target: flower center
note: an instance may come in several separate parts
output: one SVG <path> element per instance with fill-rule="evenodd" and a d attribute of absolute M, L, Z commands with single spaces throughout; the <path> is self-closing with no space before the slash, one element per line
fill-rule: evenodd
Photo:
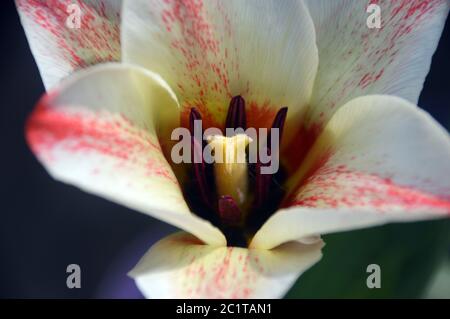
<path fill-rule="evenodd" d="M 192 162 L 190 172 L 190 183 L 185 184 L 184 190 L 187 201 L 193 212 L 208 220 L 221 229 L 227 238 L 228 245 L 246 247 L 254 234 L 278 207 L 284 194 L 282 186 L 284 179 L 283 168 L 278 165 L 279 158 L 278 153 L 283 129 L 287 113 L 287 107 L 280 108 L 268 133 L 261 135 L 262 129 L 246 128 L 247 120 L 245 110 L 245 100 L 240 96 L 236 96 L 231 100 L 225 125 L 225 135 L 219 134 L 213 134 L 201 140 L 194 133 L 194 127 L 196 122 L 201 120 L 201 115 L 196 108 L 192 108 L 190 113 L 191 151 Z M 206 158 L 204 154 L 210 154 L 212 158 Z M 273 165 L 276 160 L 277 165 Z"/>

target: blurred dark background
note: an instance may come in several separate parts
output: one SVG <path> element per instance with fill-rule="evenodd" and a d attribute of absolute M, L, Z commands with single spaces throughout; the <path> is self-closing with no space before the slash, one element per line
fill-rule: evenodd
<path fill-rule="evenodd" d="M 153 243 L 161 237 L 174 231 L 172 227 L 139 213 L 135 212 L 51 179 L 26 146 L 23 133 L 24 123 L 35 103 L 44 92 L 38 71 L 30 51 L 13 2 L 2 2 L 0 25 L 1 109 L 0 140 L 1 144 L 0 221 L 0 298 L 95 298 L 142 297 L 126 274 Z M 303 276 L 301 281 L 291 291 L 287 297 L 450 297 L 450 273 L 449 269 L 450 225 L 448 220 L 399 225 L 391 225 L 365 230 L 327 236 L 323 260 Z M 418 105 L 429 111 L 448 131 L 450 124 L 450 20 L 448 20 Z M 382 272 L 382 289 L 370 290 L 366 287 L 366 266 L 372 263 L 380 264 Z M 66 266 L 73 263 L 81 266 L 81 289 L 67 289 L 66 284 Z"/>

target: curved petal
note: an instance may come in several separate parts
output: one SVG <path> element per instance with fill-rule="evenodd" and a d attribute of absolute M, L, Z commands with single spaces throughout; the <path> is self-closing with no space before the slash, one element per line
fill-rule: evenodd
<path fill-rule="evenodd" d="M 321 259 L 323 242 L 319 241 L 311 245 L 304 245 L 297 242 L 293 242 L 280 246 L 273 250 L 260 250 L 231 247 L 213 247 L 205 245 L 186 233 L 177 233 L 163 239 L 153 246 L 129 274 L 134 277 L 139 288 L 147 298 L 279 298 L 284 295 L 300 275 Z"/>
<path fill-rule="evenodd" d="M 360 1 L 348 0 L 329 1 L 325 0 L 308 0 L 307 3 L 315 24 L 320 62 L 308 117 L 309 126 L 319 125 L 329 120 L 336 109 L 357 96 L 372 94 L 389 94 L 399 96 L 416 104 L 431 63 L 431 59 L 440 38 L 450 6 L 450 1 L 446 0 L 364 0 Z M 368 28 L 367 21 L 375 11 L 365 12 L 371 3 L 379 5 L 381 17 L 381 28 Z"/>
<path fill-rule="evenodd" d="M 163 111 L 174 114 L 178 114 L 178 106 L 173 94 L 159 77 L 143 69 L 117 64 L 98 66 L 76 73 L 55 90 L 44 97 L 29 118 L 26 129 L 26 137 L 33 151 L 55 179 L 75 185 L 88 192 L 93 193 L 155 217 L 192 233 L 208 243 L 215 245 L 223 245 L 227 242 L 221 232 L 209 223 L 191 214 L 185 202 L 178 182 L 164 156 L 156 132 Z"/>
<path fill-rule="evenodd" d="M 308 104 L 318 63 L 318 58 L 313 23 L 303 2 L 295 0 L 278 1 L 240 0 L 169 0 L 165 1 L 153 0 L 132 0 L 124 2 L 122 33 L 123 51 L 124 61 L 141 65 L 161 75 L 175 91 L 183 107 L 198 106 L 208 124 L 220 128 L 224 122 L 228 105 L 232 96 L 242 95 L 247 102 L 248 126 L 270 127 L 275 114 L 279 108 L 286 105 L 290 107 L 289 118 L 297 114 Z"/>
<path fill-rule="evenodd" d="M 49 89 L 75 70 L 99 63 L 110 61 L 120 61 L 120 13 L 122 0 L 15 0 L 18 11 L 33 54 L 35 58 L 43 80 L 45 87 Z M 80 20 L 75 16 L 80 12 Z M 77 23 L 80 22 L 78 29 Z"/>
<path fill-rule="evenodd" d="M 285 206 L 291 208 L 275 213 L 258 232 L 252 242 L 252 247 L 270 248 L 287 241 L 315 234 L 320 234 L 382 224 L 387 222 L 416 220 L 449 216 L 450 210 L 450 135 L 426 113 L 405 100 L 390 96 L 366 96 L 350 101 L 334 115 L 312 149 L 298 173 L 290 182 L 298 185 L 292 195 L 286 202 Z"/>

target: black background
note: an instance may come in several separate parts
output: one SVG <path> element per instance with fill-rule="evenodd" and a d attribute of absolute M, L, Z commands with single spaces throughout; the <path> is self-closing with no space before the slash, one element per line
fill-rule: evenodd
<path fill-rule="evenodd" d="M 32 154 L 25 143 L 23 131 L 25 119 L 44 90 L 38 71 L 30 51 L 14 5 L 12 1 L 3 3 L 0 11 L 1 37 L 0 64 L 1 113 L 0 138 L 1 148 L 0 165 L 1 173 L 0 192 L 1 196 L 0 217 L 0 297 L 6 298 L 55 297 L 63 298 L 98 297 L 141 297 L 132 280 L 125 275 L 152 244 L 164 235 L 173 232 L 173 228 L 142 214 L 130 210 L 51 179 Z M 450 125 L 450 24 L 448 20 L 418 105 L 428 111 L 448 130 Z M 66 286 L 66 266 L 72 263 L 80 264 L 82 271 L 82 288 L 69 290 Z"/>

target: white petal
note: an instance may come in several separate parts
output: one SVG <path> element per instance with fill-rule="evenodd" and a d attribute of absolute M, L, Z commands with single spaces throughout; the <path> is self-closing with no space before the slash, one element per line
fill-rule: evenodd
<path fill-rule="evenodd" d="M 41 74 L 45 87 L 49 89 L 75 70 L 106 61 L 120 61 L 120 12 L 122 0 L 20 0 L 16 0 L 16 5 L 32 51 Z M 76 29 L 75 15 L 80 12 L 80 28 Z M 79 11 L 73 5 L 79 6 Z"/>
<path fill-rule="evenodd" d="M 448 133 L 426 113 L 405 100 L 390 96 L 366 96 L 352 100 L 344 106 L 333 116 L 309 154 L 299 172 L 290 182 L 295 184 L 294 191 L 283 206 L 290 207 L 274 214 L 258 232 L 252 242 L 252 247 L 265 248 L 274 247 L 283 242 L 308 236 L 371 226 L 396 221 L 408 221 L 450 216 L 450 138 Z"/>
<path fill-rule="evenodd" d="M 76 73 L 55 90 L 43 98 L 30 117 L 27 124 L 27 139 L 33 151 L 54 178 L 77 186 L 84 190 L 98 195 L 155 217 L 192 233 L 208 243 L 215 245 L 225 245 L 225 239 L 221 232 L 209 223 L 193 215 L 189 210 L 183 197 L 180 186 L 163 154 L 158 138 L 156 124 L 160 127 L 172 123 L 160 120 L 169 113 L 178 118 L 178 106 L 173 94 L 159 77 L 143 69 L 116 64 L 98 66 Z"/>
<path fill-rule="evenodd" d="M 378 1 L 356 0 L 308 0 L 307 3 L 315 24 L 320 62 L 312 99 L 308 126 L 317 125 L 326 122 L 338 108 L 355 97 L 371 94 L 389 94 L 403 97 L 416 105 L 431 63 L 431 59 L 440 38 L 450 6 L 450 0 L 382 0 Z M 381 10 L 381 29 L 368 29 L 367 20 L 373 12 L 365 12 L 370 3 L 377 3 Z"/>
<path fill-rule="evenodd" d="M 134 277 L 139 288 L 147 298 L 279 298 L 284 295 L 300 275 L 313 265 L 320 260 L 323 242 L 319 241 L 311 245 L 304 245 L 297 242 L 291 242 L 271 250 L 261 250 L 231 247 L 213 247 L 204 245 L 193 237 L 185 233 L 177 233 L 163 239 L 153 246 L 129 274 Z"/>
<path fill-rule="evenodd" d="M 131 0 L 124 3 L 122 34 L 124 61 L 141 65 L 161 75 L 174 89 L 183 107 L 197 106 L 203 114 L 208 125 L 222 127 L 231 96 L 242 95 L 247 101 L 248 126 L 263 127 L 270 126 L 276 111 L 283 106 L 289 106 L 289 116 L 292 117 L 303 109 L 309 100 L 318 63 L 318 58 L 313 23 L 305 6 L 302 1 L 288 0 L 281 1 L 237 0 L 220 1 L 216 0 L 171 0 L 167 1 L 151 0 Z"/>

